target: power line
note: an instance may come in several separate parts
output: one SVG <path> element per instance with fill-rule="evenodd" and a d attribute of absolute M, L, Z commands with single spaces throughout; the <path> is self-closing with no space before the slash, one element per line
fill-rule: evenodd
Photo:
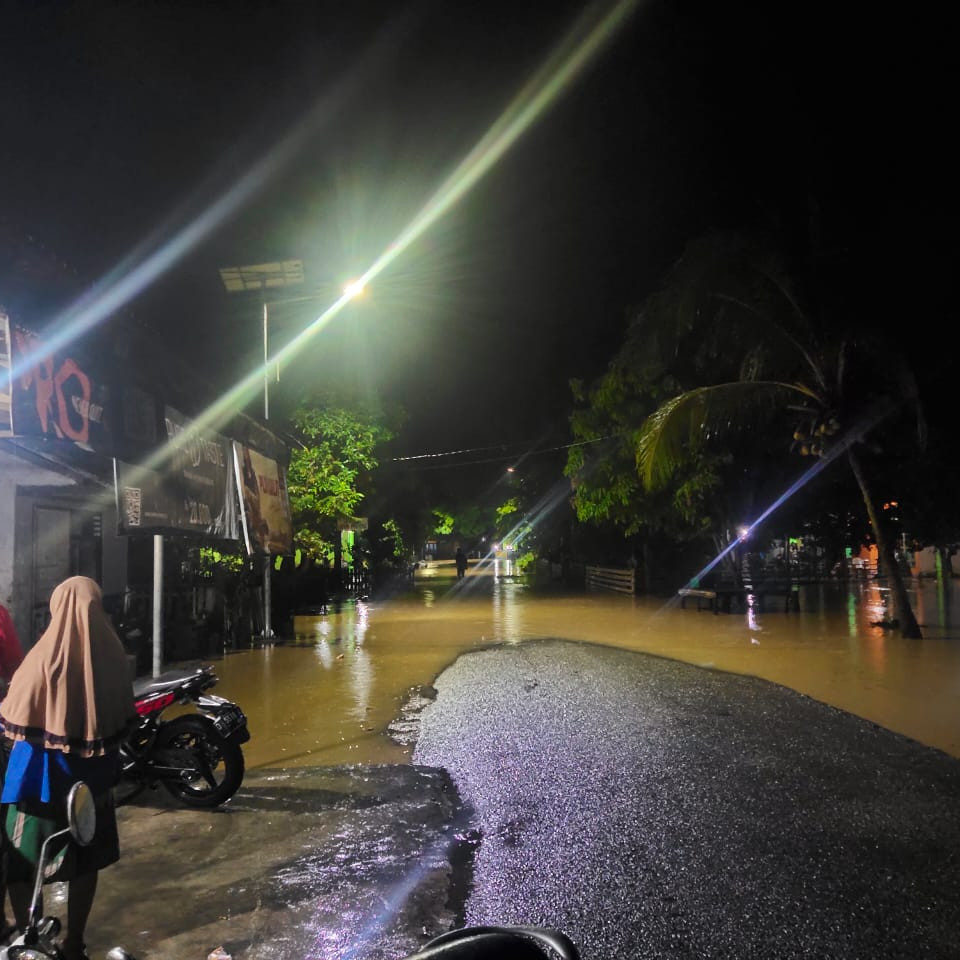
<path fill-rule="evenodd" d="M 530 450 L 520 453 L 452 463 L 440 463 L 419 467 L 419 469 L 437 469 L 454 468 L 471 465 L 517 460 L 519 456 L 526 457 L 563 450 L 595 443 L 622 435 L 619 433 L 582 441 L 578 441 Z M 426 459 L 435 459 L 467 453 L 478 453 L 486 450 L 503 449 L 511 444 L 499 444 L 493 446 L 469 448 L 459 450 L 392 458 L 392 462 L 407 462 Z"/>

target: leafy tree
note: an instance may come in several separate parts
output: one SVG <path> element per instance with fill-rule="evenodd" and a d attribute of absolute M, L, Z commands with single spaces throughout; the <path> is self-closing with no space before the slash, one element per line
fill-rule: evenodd
<path fill-rule="evenodd" d="M 460 506 L 457 513 L 456 530 L 460 537 L 468 541 L 475 541 L 489 531 L 491 527 L 490 511 L 479 504 L 470 502 Z"/>
<path fill-rule="evenodd" d="M 845 458 L 857 482 L 885 572 L 892 586 L 895 616 L 905 636 L 921 636 L 870 477 L 871 462 L 887 449 L 903 450 L 907 411 L 922 440 L 923 426 L 916 385 L 900 353 L 851 322 L 851 303 L 836 300 L 837 288 L 819 282 L 810 264 L 789 263 L 768 238 L 717 232 L 692 243 L 671 277 L 670 309 L 647 312 L 649 340 L 675 352 L 690 348 L 702 357 L 716 357 L 721 373 L 733 355 L 739 358 L 738 376 L 684 389 L 663 403 L 648 417 L 636 438 L 637 463 L 646 490 L 662 489 L 694 458 L 731 435 L 757 424 L 790 423 L 792 448 L 817 460 L 815 472 L 837 458 Z"/>
<path fill-rule="evenodd" d="M 404 539 L 402 530 L 396 520 L 389 517 L 382 525 L 382 532 L 381 541 L 385 547 L 384 553 L 394 561 L 400 561 L 406 558 L 409 552 Z"/>
<path fill-rule="evenodd" d="M 647 485 L 637 467 L 637 446 L 640 426 L 663 402 L 705 378 L 704 367 L 737 371 L 733 358 L 711 360 L 698 347 L 678 349 L 669 330 L 663 334 L 652 318 L 677 311 L 678 292 L 667 291 L 653 296 L 631 320 L 623 344 L 604 374 L 588 388 L 576 380 L 571 385 L 578 406 L 570 420 L 576 444 L 569 450 L 565 470 L 573 485 L 573 503 L 579 521 L 599 526 L 611 523 L 633 542 L 633 552 L 642 555 L 640 567 L 648 591 L 652 586 L 652 569 L 665 570 L 663 561 L 653 562 L 653 552 L 666 544 L 675 555 L 677 543 L 693 547 L 707 539 L 712 540 L 715 555 L 725 555 L 730 576 L 740 576 L 732 556 L 723 552 L 742 523 L 759 512 L 762 503 L 784 485 L 782 465 L 765 450 L 758 451 L 750 435 L 729 437 L 723 448 L 703 446 L 693 451 L 673 472 L 670 485 Z"/>
<path fill-rule="evenodd" d="M 376 448 L 392 436 L 380 412 L 357 406 L 336 405 L 329 397 L 299 407 L 293 414 L 291 424 L 297 444 L 293 446 L 288 471 L 288 492 L 294 524 L 295 544 L 315 560 L 337 555 L 339 546 L 338 520 L 354 518 L 370 484 L 370 473 L 378 464 L 375 454 Z"/>
<path fill-rule="evenodd" d="M 440 508 L 434 508 L 432 512 L 434 520 L 433 532 L 439 536 L 449 536 L 454 530 L 456 522 L 452 513 Z"/>
<path fill-rule="evenodd" d="M 471 500 L 467 502 L 448 503 L 442 507 L 436 507 L 431 510 L 432 522 L 432 532 L 438 536 L 447 537 L 453 536 L 465 541 L 475 541 L 492 528 L 491 511 Z"/>
<path fill-rule="evenodd" d="M 510 531 L 516 528 L 519 517 L 520 505 L 519 497 L 513 496 L 499 506 L 495 509 L 496 529 L 498 538 L 502 538 L 509 535 Z"/>

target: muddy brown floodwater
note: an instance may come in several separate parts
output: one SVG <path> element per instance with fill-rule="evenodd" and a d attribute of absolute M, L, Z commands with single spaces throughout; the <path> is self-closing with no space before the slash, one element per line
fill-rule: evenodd
<path fill-rule="evenodd" d="M 238 701 L 248 714 L 251 739 L 243 746 L 248 772 L 236 797 L 217 810 L 189 810 L 159 790 L 148 792 L 119 811 L 122 857 L 103 875 L 87 934 L 90 957 L 101 958 L 118 942 L 142 960 L 203 960 L 219 945 L 235 960 L 338 958 L 376 960 L 407 955 L 430 937 L 459 923 L 466 867 L 450 851 L 474 844 L 449 770 L 411 764 L 417 720 L 409 705 L 428 699 L 435 679 L 466 650 L 552 638 L 623 648 L 773 681 L 960 758 L 960 588 L 931 581 L 912 584 L 912 594 L 925 639 L 914 641 L 875 625 L 888 617 L 884 590 L 874 582 L 808 587 L 801 592 L 801 610 L 721 615 L 646 598 L 538 590 L 518 580 L 472 569 L 459 584 L 452 567 L 431 564 L 404 595 L 372 603 L 352 603 L 295 623 L 296 638 L 215 658 L 220 682 L 214 692 Z M 51 904 L 63 918 L 63 889 L 51 891 Z M 803 745 L 812 735 L 801 728 L 792 742 Z M 610 703 L 597 703 L 597 717 L 610 716 Z M 490 691 L 480 690 L 477 702 L 489 702 Z"/>
<path fill-rule="evenodd" d="M 877 623 L 888 617 L 885 588 L 872 581 L 802 587 L 800 611 L 787 613 L 771 599 L 766 612 L 718 614 L 669 601 L 607 593 L 571 594 L 537 590 L 523 582 L 472 569 L 459 585 L 452 568 L 434 564 L 420 572 L 410 592 L 381 602 L 347 604 L 320 617 L 295 619 L 295 641 L 227 654 L 216 666 L 222 680 L 215 692 L 240 703 L 248 715 L 252 738 L 244 747 L 248 769 L 407 761 L 411 750 L 387 735 L 414 689 L 428 685 L 463 652 L 499 643 L 519 643 L 538 638 L 561 638 L 639 651 L 773 681 L 960 758 L 960 586 L 931 580 L 912 583 L 911 594 L 925 638 L 911 641 Z"/>

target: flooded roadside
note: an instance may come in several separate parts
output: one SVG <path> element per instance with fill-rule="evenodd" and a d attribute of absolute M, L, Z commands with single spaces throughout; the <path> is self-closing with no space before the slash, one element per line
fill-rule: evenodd
<path fill-rule="evenodd" d="M 721 804 L 732 793 L 714 790 L 716 771 L 699 784 L 703 737 L 726 746 L 731 715 L 714 690 L 736 691 L 746 685 L 669 661 L 680 661 L 770 680 L 951 754 L 960 756 L 960 632 L 950 624 L 954 602 L 922 587 L 916 601 L 926 639 L 909 642 L 875 624 L 884 618 L 883 594 L 870 584 L 803 597 L 800 611 L 724 615 L 609 594 L 541 594 L 521 582 L 471 576 L 458 587 L 451 570 L 388 602 L 347 604 L 320 617 L 297 621 L 298 638 L 257 649 L 227 653 L 215 663 L 221 682 L 213 692 L 239 701 L 248 715 L 252 738 L 244 747 L 248 775 L 234 800 L 217 810 L 189 810 L 156 790 L 120 811 L 122 860 L 104 873 L 88 934 L 91 957 L 102 957 L 115 942 L 132 948 L 142 960 L 202 960 L 219 945 L 235 960 L 286 957 L 376 960 L 405 955 L 430 936 L 461 922 L 455 893 L 473 871 L 457 861 L 454 848 L 475 831 L 470 797 L 451 761 L 423 767 L 413 762 L 418 708 L 431 702 L 458 671 L 443 672 L 466 652 L 506 644 L 505 653 L 559 675 L 570 688 L 559 704 L 582 703 L 569 714 L 575 732 L 593 725 L 607 733 L 627 697 L 552 654 L 570 645 L 550 643 L 518 650 L 526 641 L 553 638 L 575 641 L 574 659 L 614 663 L 620 650 L 592 658 L 582 643 L 655 654 L 664 661 L 633 657 L 631 669 L 666 678 L 683 671 L 685 688 L 707 690 L 679 726 L 674 714 L 686 697 L 661 697 L 669 718 L 659 727 L 696 755 L 694 764 L 657 760 L 646 768 L 693 774 L 692 784 Z M 795 774 L 813 753 L 825 764 L 839 741 L 818 754 L 810 723 L 781 708 L 784 703 L 817 718 L 830 712 L 763 684 L 745 684 L 756 692 L 742 702 L 743 732 L 762 742 L 743 769 L 753 778 L 776 762 Z M 498 720 L 508 714 L 496 700 L 505 696 L 524 717 L 531 702 L 555 703 L 525 673 L 515 697 L 497 676 L 482 669 L 451 702 Z M 870 768 L 874 751 L 887 762 L 891 738 L 874 728 L 869 748 L 855 751 Z M 569 730 L 549 742 L 562 763 L 578 762 Z M 467 763 L 469 738 L 449 726 L 452 756 Z M 459 660 L 458 670 L 507 658 L 495 654 Z M 928 763 L 941 762 L 915 745 L 894 744 Z M 648 729 L 657 712 L 646 704 L 634 719 Z M 906 791 L 914 779 L 897 775 L 888 783 Z M 627 669 L 614 674 L 634 697 L 628 676 Z M 549 738 L 547 726 L 533 721 L 533 727 Z M 646 748 L 654 742 L 648 737 L 632 739 Z M 774 705 L 757 709 L 757 695 Z"/>
<path fill-rule="evenodd" d="M 885 593 L 872 582 L 804 587 L 800 612 L 785 613 L 773 602 L 767 611 L 718 615 L 652 599 L 608 594 L 544 594 L 519 581 L 471 575 L 459 586 L 451 573 L 420 581 L 409 593 L 380 603 L 351 603 L 320 617 L 296 619 L 297 639 L 268 647 L 227 654 L 216 666 L 222 682 L 216 691 L 244 705 L 254 737 L 246 746 L 248 768 L 407 762 L 411 747 L 387 735 L 416 691 L 428 691 L 435 678 L 465 651 L 541 638 L 557 638 L 619 647 L 773 681 L 960 758 L 960 625 L 960 586 L 923 583 L 913 585 L 916 608 L 925 639 L 907 640 L 877 624 L 885 618 Z"/>

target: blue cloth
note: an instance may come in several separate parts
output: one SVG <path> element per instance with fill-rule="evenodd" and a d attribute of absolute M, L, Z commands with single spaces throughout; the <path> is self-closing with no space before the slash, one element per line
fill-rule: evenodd
<path fill-rule="evenodd" d="M 8 761 L 0 801 L 4 804 L 30 799 L 48 803 L 55 797 L 65 797 L 71 786 L 79 780 L 85 781 L 96 797 L 116 784 L 118 771 L 118 755 L 116 751 L 101 756 L 83 757 L 37 746 L 26 741 L 18 741 L 13 744 Z"/>

